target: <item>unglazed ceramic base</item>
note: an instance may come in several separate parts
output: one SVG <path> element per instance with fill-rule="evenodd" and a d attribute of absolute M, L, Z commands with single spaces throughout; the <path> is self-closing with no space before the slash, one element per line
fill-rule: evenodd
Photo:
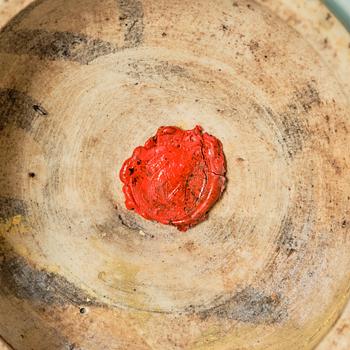
<path fill-rule="evenodd" d="M 348 102 L 342 87 L 317 53 L 305 40 L 265 8 L 252 1 L 202 1 L 187 3 L 180 1 L 47 1 L 35 2 L 6 26 L 0 35 L 0 147 L 1 257 L 0 333 L 17 349 L 312 349 L 330 329 L 341 313 L 349 294 L 349 141 Z M 144 220 L 124 208 L 118 170 L 132 149 L 143 142 L 161 125 L 176 125 L 189 130 L 198 123 L 222 140 L 227 161 L 227 190 L 206 221 L 184 234 L 172 228 Z"/>

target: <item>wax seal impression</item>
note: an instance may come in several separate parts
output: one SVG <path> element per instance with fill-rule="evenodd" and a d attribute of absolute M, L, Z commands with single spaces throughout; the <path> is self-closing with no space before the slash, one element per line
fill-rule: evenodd
<path fill-rule="evenodd" d="M 201 126 L 197 126 L 192 130 L 183 130 L 174 126 L 164 126 L 159 128 L 155 136 L 148 139 L 144 145 L 136 148 L 130 158 L 125 161 L 120 171 L 120 178 L 124 185 L 125 202 L 127 209 L 133 210 L 144 218 L 166 224 L 175 226 L 181 231 L 185 231 L 206 219 L 209 211 L 218 200 L 224 190 L 226 182 L 226 166 L 222 143 L 215 137 L 204 132 Z"/>

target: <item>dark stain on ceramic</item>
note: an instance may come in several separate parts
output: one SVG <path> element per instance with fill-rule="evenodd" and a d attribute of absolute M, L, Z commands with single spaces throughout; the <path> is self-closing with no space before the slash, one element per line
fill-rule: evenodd
<path fill-rule="evenodd" d="M 305 87 L 299 90 L 295 91 L 295 96 L 297 100 L 301 105 L 303 109 L 305 112 L 309 112 L 312 108 L 313 106 L 320 105 L 321 101 L 319 93 L 317 89 L 314 85 L 314 83 L 307 83 Z"/>
<path fill-rule="evenodd" d="M 307 121 L 301 112 L 298 104 L 294 102 L 289 104 L 279 113 L 275 112 L 269 107 L 264 108 L 271 119 L 274 128 L 278 131 L 277 140 L 286 154 L 286 158 L 292 160 L 298 153 L 303 151 L 304 146 L 308 139 L 310 134 Z"/>
<path fill-rule="evenodd" d="M 144 17 L 144 13 L 143 9 L 142 2 L 138 0 L 118 0 L 117 2 L 120 12 L 119 19 L 124 27 L 124 44 L 125 48 L 130 48 L 139 46 L 143 42 L 144 30 L 144 23 L 143 19 Z"/>
<path fill-rule="evenodd" d="M 22 200 L 13 198 L 5 197 L 0 197 L 0 219 L 5 219 L 18 215 L 26 216 L 28 212 L 28 208 L 26 203 Z"/>
<path fill-rule="evenodd" d="M 287 112 L 282 114 L 280 119 L 281 125 L 281 129 L 283 133 L 282 139 L 284 144 L 285 144 L 287 153 L 290 158 L 294 158 L 297 153 L 302 151 L 304 144 L 308 137 L 307 127 L 300 118 L 296 117 L 291 112 Z M 293 110 L 295 108 L 289 107 Z"/>
<path fill-rule="evenodd" d="M 150 79 L 157 78 L 160 76 L 166 80 L 169 80 L 175 77 L 180 78 L 190 78 L 190 74 L 185 67 L 175 64 L 170 63 L 167 61 L 152 61 L 139 60 L 128 63 L 130 70 L 126 73 L 136 80 L 142 80 L 146 77 Z"/>
<path fill-rule="evenodd" d="M 141 230 L 143 228 L 136 222 L 135 217 L 135 215 L 133 215 L 121 213 L 122 214 L 118 214 L 118 219 L 122 226 L 132 230 L 137 231 Z"/>
<path fill-rule="evenodd" d="M 144 24 L 143 21 L 143 11 L 142 2 L 135 0 L 119 0 L 117 4 L 120 10 L 121 14 L 119 18 L 122 22 L 124 35 L 124 43 L 120 48 L 118 45 L 80 33 L 74 33 L 66 31 L 56 31 L 52 32 L 44 29 L 18 29 L 17 27 L 26 16 L 43 1 L 36 2 L 32 5 L 22 11 L 0 31 L 0 44 L 1 52 L 19 55 L 29 55 L 39 57 L 40 59 L 73 61 L 82 64 L 87 64 L 99 57 L 114 53 L 124 49 L 133 48 L 139 46 L 143 41 Z"/>
<path fill-rule="evenodd" d="M 298 251 L 299 246 L 298 242 L 297 237 L 293 235 L 293 232 L 295 232 L 295 227 L 291 216 L 286 216 L 282 220 L 278 236 L 278 240 L 277 244 L 279 249 L 285 252 L 288 257 L 292 255 L 294 253 Z"/>
<path fill-rule="evenodd" d="M 22 30 L 14 32 L 13 31 L 0 35 L 0 46 L 2 52 L 20 55 L 26 54 L 36 56 L 41 59 L 54 60 L 63 60 L 74 61 L 82 64 L 86 64 L 101 56 L 109 54 L 116 51 L 115 45 L 99 39 L 92 38 L 82 34 L 67 32 L 51 32 L 40 29 L 35 30 Z"/>
<path fill-rule="evenodd" d="M 246 287 L 227 300 L 209 309 L 197 312 L 202 318 L 215 317 L 238 321 L 246 323 L 261 324 L 269 324 L 278 323 L 284 320 L 288 315 L 286 307 L 282 301 L 282 297 L 280 294 L 276 293 L 267 294 L 252 287 Z"/>
<path fill-rule="evenodd" d="M 0 88 L 0 131 L 4 129 L 8 124 L 13 124 L 22 129 L 30 132 L 33 121 L 37 118 L 40 117 L 46 117 L 48 114 L 47 110 L 37 101 L 31 97 L 24 93 L 13 89 L 8 89 Z"/>
<path fill-rule="evenodd" d="M 59 304 L 59 305 L 70 304 L 79 306 L 100 305 L 95 299 L 60 275 L 55 273 L 36 268 L 32 265 L 24 258 L 15 254 L 15 253 L 5 249 L 5 243 L 0 243 L 0 279 L 1 289 L 3 293 L 12 295 L 20 299 L 25 299 L 37 303 L 46 305 Z"/>

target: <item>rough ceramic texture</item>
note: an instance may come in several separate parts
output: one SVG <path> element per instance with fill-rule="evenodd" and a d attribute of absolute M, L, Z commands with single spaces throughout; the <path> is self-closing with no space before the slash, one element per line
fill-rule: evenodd
<path fill-rule="evenodd" d="M 291 26 L 297 30 L 319 53 L 331 68 L 340 83 L 344 86 L 344 90 L 347 94 L 349 100 L 350 82 L 350 35 L 334 16 L 330 14 L 327 8 L 318 1 L 300 0 L 291 1 L 289 0 L 258 0 L 258 2 L 265 5 L 272 11 L 276 13 Z M 349 302 L 341 317 L 332 329 L 322 341 L 317 348 L 317 350 L 346 350 L 350 349 L 350 304 Z"/>
<path fill-rule="evenodd" d="M 2 163 L 8 165 L 0 170 L 2 257 L 0 312 L 0 331 L 16 349 L 101 349 L 311 349 L 323 338 L 340 314 L 348 297 L 349 271 L 348 170 L 348 103 L 341 87 L 313 49 L 283 23 L 252 1 L 214 1 L 208 10 L 205 2 L 185 4 L 181 1 L 118 1 L 91 1 L 41 1 L 4 30 L 0 37 L 1 125 Z M 209 220 L 185 234 L 143 220 L 125 211 L 116 170 L 132 148 L 146 139 L 159 125 L 172 123 L 187 128 L 199 123 L 222 139 L 228 161 L 229 185 L 224 197 L 211 214 Z"/>
<path fill-rule="evenodd" d="M 0 27 L 4 26 L 9 19 L 13 17 L 21 10 L 26 6 L 32 2 L 32 0 L 0 0 Z"/>
<path fill-rule="evenodd" d="M 345 92 L 350 91 L 350 67 L 349 63 L 350 57 L 350 35 L 346 30 L 324 5 L 315 0 L 296 0 L 292 1 L 286 0 L 258 0 L 258 2 L 266 6 L 299 32 L 319 53 L 322 58 L 329 66 L 336 77 L 343 86 Z"/>

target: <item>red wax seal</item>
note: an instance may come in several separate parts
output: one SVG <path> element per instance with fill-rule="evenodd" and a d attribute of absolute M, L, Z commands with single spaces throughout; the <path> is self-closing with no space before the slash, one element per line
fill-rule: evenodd
<path fill-rule="evenodd" d="M 144 146 L 137 147 L 130 158 L 125 161 L 120 171 L 120 179 L 124 184 L 123 189 L 126 207 L 130 210 L 134 210 L 144 218 L 175 226 L 180 230 L 184 231 L 204 220 L 209 210 L 219 198 L 225 187 L 225 159 L 221 142 L 213 136 L 203 132 L 201 127 L 197 126 L 192 130 L 183 130 L 177 127 L 168 126 L 159 128 L 156 135 L 148 140 Z"/>

